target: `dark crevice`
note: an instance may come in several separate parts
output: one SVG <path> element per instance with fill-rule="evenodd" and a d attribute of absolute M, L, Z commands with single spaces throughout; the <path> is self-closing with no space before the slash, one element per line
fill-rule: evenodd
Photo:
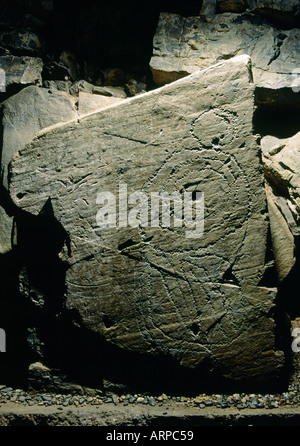
<path fill-rule="evenodd" d="M 272 243 L 270 225 L 268 228 L 266 243 L 265 258 L 265 270 L 261 279 L 259 283 L 258 282 L 258 286 L 266 287 L 270 287 L 270 288 L 279 286 L 278 285 L 278 280 L 275 265 L 273 249 Z"/>
<path fill-rule="evenodd" d="M 197 323 L 193 323 L 190 328 L 194 335 L 197 335 L 199 333 L 200 329 L 199 325 Z"/>
<path fill-rule="evenodd" d="M 222 277 L 222 282 L 224 283 L 228 283 L 233 284 L 239 286 L 239 282 L 235 275 L 233 273 L 233 265 L 230 265 L 230 266 L 224 273 Z"/>
<path fill-rule="evenodd" d="M 270 135 L 280 138 L 287 138 L 291 137 L 300 131 L 299 116 L 299 107 L 294 105 L 294 101 L 298 101 L 299 105 L 299 93 L 293 93 L 293 103 L 288 106 L 288 100 L 284 106 L 285 101 L 275 100 L 275 104 L 270 103 L 270 105 L 266 104 L 259 105 L 255 111 L 253 121 L 254 133 L 258 134 L 262 137 Z M 259 100 L 264 101 L 261 96 Z M 279 107 L 281 103 L 282 107 Z M 298 96 L 298 99 L 295 97 Z"/>
<path fill-rule="evenodd" d="M 124 242 L 118 245 L 118 250 L 121 251 L 132 246 L 136 245 L 138 243 L 132 240 L 133 239 L 129 239 Z"/>

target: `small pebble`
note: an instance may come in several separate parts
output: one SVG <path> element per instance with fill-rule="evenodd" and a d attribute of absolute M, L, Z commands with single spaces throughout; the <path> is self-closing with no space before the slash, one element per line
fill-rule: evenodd
<path fill-rule="evenodd" d="M 156 404 L 155 399 L 152 397 L 151 396 L 148 400 L 150 406 L 155 406 Z"/>

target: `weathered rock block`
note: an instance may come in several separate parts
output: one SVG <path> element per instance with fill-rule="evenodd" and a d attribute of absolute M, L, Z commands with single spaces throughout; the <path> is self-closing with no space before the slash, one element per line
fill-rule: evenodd
<path fill-rule="evenodd" d="M 246 55 L 224 62 L 154 91 L 131 98 L 97 112 L 43 132 L 15 156 L 10 167 L 10 194 L 15 203 L 22 209 L 36 216 L 50 197 L 55 216 L 70 236 L 70 246 L 60 254 L 69 265 L 66 275 L 66 307 L 79 313 L 82 325 L 123 349 L 155 355 L 162 354 L 175 358 L 180 364 L 192 368 L 202 367 L 237 380 L 258 379 L 279 372 L 284 362 L 284 354 L 275 347 L 275 325 L 272 313 L 277 289 L 259 286 L 265 270 L 265 251 L 268 226 L 267 210 L 259 148 L 252 133 L 252 123 L 254 104 L 250 62 Z M 163 194 L 175 194 L 169 210 L 167 196 L 163 206 L 157 209 L 155 198 Z M 204 204 L 204 233 L 202 214 Z M 193 217 L 189 212 L 194 205 Z"/>
<path fill-rule="evenodd" d="M 294 237 L 280 205 L 277 198 L 268 182 L 266 182 L 266 193 L 267 197 L 271 236 L 273 253 L 278 280 L 281 283 L 288 275 L 294 266 L 296 261 L 295 254 L 295 246 Z"/>
<path fill-rule="evenodd" d="M 65 122 L 77 117 L 77 111 L 75 107 L 73 98 L 65 92 L 53 91 L 35 86 L 28 86 L 2 103 L 1 108 L 2 119 L 1 130 L 2 141 L 0 142 L 1 150 L 1 171 L 3 174 L 3 184 L 7 188 L 7 178 L 8 166 L 15 152 L 22 149 L 25 145 L 35 137 L 38 132 L 44 128 L 60 122 Z M 12 246 L 11 239 L 13 220 L 0 206 L 0 252 L 4 253 L 10 250 Z"/>
<path fill-rule="evenodd" d="M 79 92 L 78 111 L 79 115 L 91 113 L 96 111 L 100 109 L 121 101 L 122 99 L 111 96 L 107 96 L 95 94 L 84 92 Z"/>
<path fill-rule="evenodd" d="M 296 14 L 299 9 L 299 4 L 298 0 L 217 0 L 218 6 L 220 12 L 242 12 L 249 8 L 252 10 L 260 12 L 261 11 L 274 11 L 284 13 L 291 13 Z"/>
<path fill-rule="evenodd" d="M 282 31 L 265 24 L 260 18 L 249 14 L 238 15 L 230 13 L 218 14 L 209 22 L 203 20 L 199 17 L 183 17 L 177 14 L 161 13 L 153 43 L 153 56 L 150 61 L 150 65 L 155 83 L 161 85 L 173 81 L 198 70 L 219 62 L 241 54 L 246 54 L 250 56 L 253 64 L 253 77 L 257 86 L 266 89 L 277 89 L 299 87 L 299 48 L 300 29 L 295 29 Z"/>
<path fill-rule="evenodd" d="M 284 195 L 288 197 L 288 202 L 290 211 L 293 215 L 295 223 L 293 226 L 299 225 L 300 219 L 300 135 L 300 131 L 292 137 L 284 139 L 280 139 L 272 136 L 263 137 L 261 142 L 262 152 L 262 157 L 265 174 L 268 180 L 272 182 Z"/>
<path fill-rule="evenodd" d="M 5 78 L 6 86 L 17 84 L 30 85 L 32 84 L 37 85 L 41 85 L 42 81 L 42 77 L 41 75 L 43 67 L 43 62 L 41 58 L 35 57 L 23 56 L 25 57 L 12 56 L 8 55 L 6 56 L 0 56 L 0 68 L 5 71 Z"/>

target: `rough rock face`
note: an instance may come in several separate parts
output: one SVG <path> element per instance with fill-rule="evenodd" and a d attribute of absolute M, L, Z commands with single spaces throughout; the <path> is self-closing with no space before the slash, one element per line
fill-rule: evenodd
<path fill-rule="evenodd" d="M 273 253 L 278 280 L 280 283 L 287 277 L 295 264 L 295 246 L 294 237 L 281 209 L 280 202 L 274 193 L 270 185 L 266 181 L 266 191 L 268 206 Z"/>
<path fill-rule="evenodd" d="M 267 179 L 273 183 L 281 191 L 287 192 L 288 196 L 288 204 L 292 215 L 293 215 L 295 224 L 290 226 L 295 227 L 299 224 L 300 208 L 300 132 L 290 138 L 284 139 L 280 139 L 270 136 L 264 137 L 261 142 L 263 163 Z"/>
<path fill-rule="evenodd" d="M 238 12 L 242 12 L 249 8 L 258 12 L 262 10 L 272 11 L 276 11 L 284 13 L 296 13 L 299 9 L 299 4 L 298 0 L 217 0 L 218 7 L 221 12 L 228 11 Z"/>
<path fill-rule="evenodd" d="M 3 177 L 3 185 L 7 188 L 7 179 L 8 165 L 12 158 L 14 153 L 23 148 L 25 144 L 32 140 L 40 130 L 44 128 L 60 122 L 65 122 L 77 117 L 77 111 L 75 107 L 73 98 L 65 92 L 53 91 L 35 86 L 28 86 L 15 95 L 11 97 L 1 104 L 2 118 L 2 128 L 1 132 L 2 136 L 1 147 L 1 166 Z M 11 249 L 12 218 L 7 215 L 4 210 L 0 206 L 0 252 L 5 253 Z"/>
<path fill-rule="evenodd" d="M 155 83 L 161 85 L 172 81 L 223 60 L 242 54 L 248 54 L 252 59 L 254 80 L 257 86 L 274 90 L 293 86 L 299 75 L 298 68 L 300 63 L 299 58 L 299 50 L 300 29 L 294 29 L 281 31 L 265 23 L 260 17 L 249 14 L 238 15 L 229 13 L 218 14 L 209 22 L 203 20 L 199 17 L 183 17 L 177 14 L 161 13 L 153 44 L 153 56 L 150 61 L 150 65 Z"/>
<path fill-rule="evenodd" d="M 121 101 L 123 99 L 110 96 L 106 96 L 83 92 L 79 92 L 78 111 L 79 115 L 81 115 L 94 112 L 100 109 Z"/>
<path fill-rule="evenodd" d="M 284 355 L 275 348 L 275 325 L 272 314 L 277 289 L 260 286 L 265 270 L 265 251 L 268 226 L 266 215 L 267 208 L 258 147 L 252 133 L 254 98 L 249 57 L 241 56 L 224 62 L 159 89 L 127 100 L 103 110 L 42 132 L 14 157 L 10 170 L 10 195 L 18 207 L 37 216 L 50 197 L 54 215 L 69 236 L 62 256 L 69 265 L 66 275 L 66 307 L 79 313 L 82 325 L 123 349 L 144 353 L 163 354 L 174 358 L 182 365 L 193 368 L 202 366 L 229 378 L 251 380 L 278 373 L 284 363 Z M 149 198 L 163 192 L 177 197 L 171 206 L 159 210 Z M 195 205 L 193 220 L 187 221 L 189 206 Z M 204 234 L 202 228 L 203 197 L 204 201 Z M 184 220 L 181 213 L 184 204 Z M 162 220 L 169 215 L 171 220 Z"/>
<path fill-rule="evenodd" d="M 262 157 L 266 179 L 266 186 L 270 219 L 272 239 L 275 262 L 279 280 L 281 281 L 288 275 L 295 263 L 295 237 L 299 236 L 300 200 L 300 132 L 292 137 L 285 139 L 279 139 L 272 136 L 263 137 L 261 142 L 262 152 Z"/>
<path fill-rule="evenodd" d="M 26 85 L 35 84 L 40 85 L 42 81 L 41 75 L 43 67 L 43 63 L 42 58 L 25 56 L 22 57 L 7 55 L 5 56 L 0 56 L 0 68 L 5 71 L 6 82 L 6 86 L 14 84 L 21 84 Z"/>
<path fill-rule="evenodd" d="M 17 94 L 11 97 L 1 105 L 3 114 L 2 127 L 3 139 L 1 165 L 7 172 L 7 167 L 14 153 L 24 147 L 38 132 L 44 128 L 60 122 L 65 122 L 77 117 L 77 111 L 75 107 L 73 98 L 64 92 L 56 91 L 56 92 L 34 86 L 29 86 Z"/>

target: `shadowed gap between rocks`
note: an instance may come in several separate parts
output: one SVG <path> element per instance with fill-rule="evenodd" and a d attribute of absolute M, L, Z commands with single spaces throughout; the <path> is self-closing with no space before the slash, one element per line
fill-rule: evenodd
<path fill-rule="evenodd" d="M 299 107 L 294 102 L 291 106 L 286 105 L 282 107 L 278 107 L 281 101 L 276 100 L 273 105 L 263 104 L 259 104 L 256 97 L 257 107 L 254 113 L 253 121 L 254 133 L 263 137 L 267 135 L 271 135 L 280 138 L 289 138 L 296 134 L 299 130 Z"/>

